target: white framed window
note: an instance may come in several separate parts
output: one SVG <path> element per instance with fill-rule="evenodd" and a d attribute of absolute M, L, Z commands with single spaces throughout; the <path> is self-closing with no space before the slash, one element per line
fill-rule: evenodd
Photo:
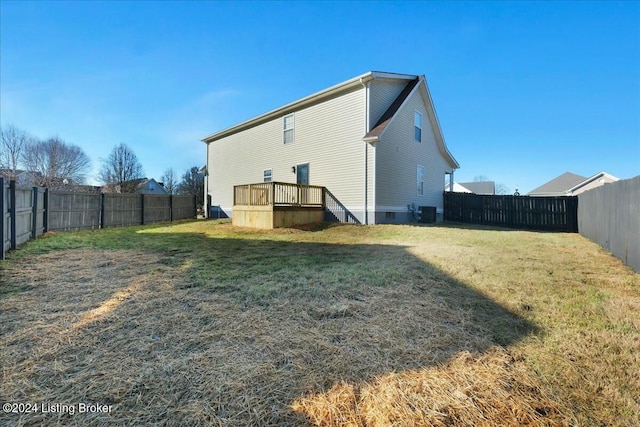
<path fill-rule="evenodd" d="M 283 138 L 284 144 L 293 143 L 294 139 L 294 113 L 284 116 L 283 121 L 283 133 L 284 131 Z"/>
<path fill-rule="evenodd" d="M 272 182 L 272 169 L 265 169 L 263 172 L 263 182 Z"/>
<path fill-rule="evenodd" d="M 419 111 L 415 111 L 414 114 L 414 137 L 415 141 L 420 142 L 421 142 L 422 128 L 422 115 Z"/>
<path fill-rule="evenodd" d="M 423 196 L 424 194 L 424 167 L 419 165 L 417 167 L 417 195 L 419 196 Z"/>

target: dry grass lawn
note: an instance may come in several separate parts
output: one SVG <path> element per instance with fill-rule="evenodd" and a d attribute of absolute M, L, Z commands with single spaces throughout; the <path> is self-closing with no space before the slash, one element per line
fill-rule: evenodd
<path fill-rule="evenodd" d="M 565 426 L 640 425 L 640 276 L 579 235 L 446 226 L 371 226 L 331 225 L 309 230 L 252 231 L 214 220 L 50 235 L 22 247 L 0 266 L 0 401 L 68 406 L 61 412 L 0 413 L 0 425 L 157 426 L 482 426 Z M 109 405 L 110 413 L 78 413 L 79 403 Z"/>

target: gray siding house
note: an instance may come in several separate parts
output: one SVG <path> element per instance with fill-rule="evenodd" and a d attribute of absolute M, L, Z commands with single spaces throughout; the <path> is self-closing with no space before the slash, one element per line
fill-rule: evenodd
<path fill-rule="evenodd" d="M 435 206 L 440 213 L 443 207 L 443 185 L 445 178 L 452 183 L 454 170 L 460 167 L 446 146 L 424 76 L 378 72 L 369 72 L 213 134 L 202 139 L 207 148 L 205 198 L 210 195 L 211 205 L 218 206 L 225 215 L 232 216 L 234 186 L 269 181 L 325 186 L 355 221 L 365 224 L 415 221 L 415 211 L 421 206 Z"/>

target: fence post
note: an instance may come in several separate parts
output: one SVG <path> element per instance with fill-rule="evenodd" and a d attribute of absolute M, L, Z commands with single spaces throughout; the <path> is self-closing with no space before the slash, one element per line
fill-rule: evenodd
<path fill-rule="evenodd" d="M 143 194 L 141 194 L 141 225 L 144 225 L 145 223 L 144 219 L 145 217 L 144 213 L 145 207 L 145 195 Z"/>
<path fill-rule="evenodd" d="M 34 241 L 37 237 L 37 213 L 38 191 L 38 187 L 34 186 L 32 189 L 32 225 L 31 236 Z"/>
<path fill-rule="evenodd" d="M 16 203 L 16 185 L 15 180 L 11 180 L 9 190 L 10 192 L 9 196 L 10 202 L 10 210 L 9 214 L 11 219 L 10 236 L 11 249 L 14 250 L 17 248 L 16 223 L 17 214 Z"/>
<path fill-rule="evenodd" d="M 193 196 L 193 210 L 194 208 L 193 214 L 193 218 L 197 219 L 197 196 L 195 193 Z"/>
<path fill-rule="evenodd" d="M 50 194 L 48 188 L 45 188 L 44 197 L 44 203 L 43 210 L 44 208 L 43 217 L 43 233 L 44 233 L 48 232 L 49 208 L 49 198 Z"/>
<path fill-rule="evenodd" d="M 0 176 L 0 192 L 1 190 L 0 199 L 0 252 L 0 260 L 5 260 L 5 224 L 6 216 L 5 197 L 6 193 L 5 188 L 4 178 Z"/>
<path fill-rule="evenodd" d="M 173 222 L 173 196 L 171 193 L 169 196 L 169 204 L 170 222 Z"/>
<path fill-rule="evenodd" d="M 99 224 L 98 228 L 100 229 L 105 228 L 105 193 L 101 193 L 100 210 L 100 215 Z"/>

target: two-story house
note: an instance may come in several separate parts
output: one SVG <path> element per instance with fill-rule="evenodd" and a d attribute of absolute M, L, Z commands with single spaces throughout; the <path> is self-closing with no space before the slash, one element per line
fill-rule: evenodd
<path fill-rule="evenodd" d="M 211 204 L 219 207 L 224 215 L 232 216 L 234 185 L 273 181 L 324 186 L 358 223 L 368 224 L 415 221 L 416 212 L 420 206 L 433 206 L 441 213 L 443 206 L 443 184 L 446 178 L 452 185 L 454 170 L 460 166 L 447 148 L 424 76 L 378 72 L 369 72 L 203 138 L 207 148 L 207 175 L 205 179 L 205 195 L 210 196 Z"/>

